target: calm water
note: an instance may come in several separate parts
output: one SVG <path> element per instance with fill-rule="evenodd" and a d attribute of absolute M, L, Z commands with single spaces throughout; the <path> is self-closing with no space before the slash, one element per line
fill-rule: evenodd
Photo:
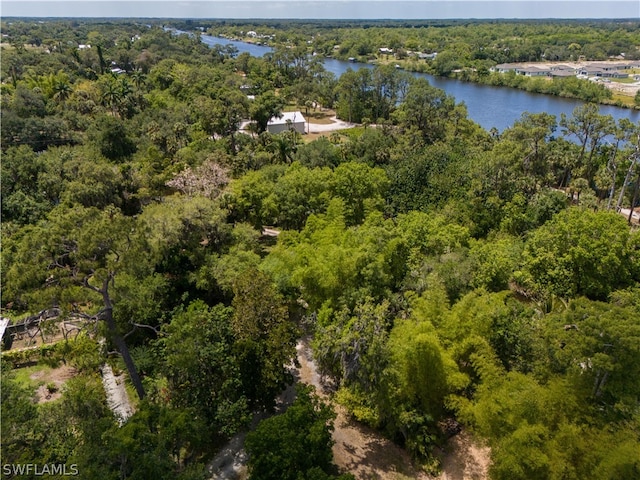
<path fill-rule="evenodd" d="M 530 93 L 520 90 L 503 87 L 496 87 L 434 76 L 421 73 L 411 73 L 415 76 L 427 78 L 432 85 L 443 90 L 454 97 L 457 102 L 464 102 L 468 110 L 469 117 L 483 127 L 488 130 L 494 127 L 501 131 L 510 126 L 521 117 L 522 112 L 537 113 L 544 112 L 555 115 L 559 122 L 561 113 L 571 115 L 574 108 L 585 103 L 578 100 L 564 98 L 547 95 Z M 270 47 L 251 44 L 211 36 L 201 35 L 202 41 L 210 46 L 217 44 L 222 45 L 233 44 L 240 53 L 247 52 L 253 56 L 260 57 L 271 51 Z M 333 73 L 338 77 L 348 69 L 373 68 L 371 64 L 353 63 L 332 59 L 325 59 L 323 63 L 326 70 Z M 627 118 L 636 123 L 640 122 L 640 111 L 601 105 L 600 112 L 605 115 L 611 114 L 615 119 Z"/>

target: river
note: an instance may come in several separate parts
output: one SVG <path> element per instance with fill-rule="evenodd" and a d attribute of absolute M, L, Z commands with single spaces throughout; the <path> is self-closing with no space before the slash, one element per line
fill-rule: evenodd
<path fill-rule="evenodd" d="M 544 112 L 555 115 L 559 122 L 562 113 L 570 116 L 576 107 L 585 104 L 581 101 L 548 95 L 531 93 L 521 90 L 505 87 L 497 87 L 413 72 L 412 75 L 428 79 L 431 85 L 441 89 L 455 98 L 457 102 L 464 102 L 470 118 L 487 130 L 494 127 L 500 131 L 510 126 L 521 117 L 522 112 L 537 113 Z M 208 45 L 234 45 L 240 53 L 247 52 L 253 56 L 260 57 L 273 50 L 269 47 L 205 35 L 201 35 L 202 41 Z M 348 69 L 373 68 L 372 64 L 354 63 L 332 59 L 323 59 L 325 69 L 338 77 Z M 640 111 L 605 105 L 600 105 L 600 114 L 610 115 L 615 119 L 627 118 L 635 123 L 640 122 Z"/>

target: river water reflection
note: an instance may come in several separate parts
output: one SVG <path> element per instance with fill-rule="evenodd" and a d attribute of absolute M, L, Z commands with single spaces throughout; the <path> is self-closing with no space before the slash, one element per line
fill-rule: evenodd
<path fill-rule="evenodd" d="M 510 126 L 521 117 L 523 112 L 536 113 L 544 112 L 555 115 L 559 122 L 561 113 L 571 115 L 574 108 L 585 103 L 581 101 L 548 95 L 531 93 L 507 87 L 496 87 L 429 75 L 422 73 L 411 73 L 417 77 L 427 78 L 432 85 L 443 90 L 454 97 L 457 102 L 465 102 L 470 118 L 487 130 L 494 127 L 501 131 Z M 201 40 L 208 45 L 234 45 L 240 53 L 247 52 L 253 56 L 260 57 L 271 51 L 270 47 L 203 35 Z M 350 68 L 354 70 L 361 68 L 373 68 L 373 64 L 353 63 L 332 59 L 324 59 L 323 63 L 326 70 L 333 73 L 338 77 Z M 615 119 L 627 118 L 635 123 L 640 122 L 640 111 L 611 106 L 600 105 L 600 113 L 606 115 L 610 114 Z"/>

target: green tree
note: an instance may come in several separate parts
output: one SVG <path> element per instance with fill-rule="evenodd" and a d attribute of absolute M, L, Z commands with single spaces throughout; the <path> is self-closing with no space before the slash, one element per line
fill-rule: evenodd
<path fill-rule="evenodd" d="M 524 265 L 523 274 L 518 275 L 527 285 L 527 275 L 540 293 L 551 293 L 567 298 L 584 295 L 594 299 L 605 299 L 612 290 L 629 286 L 637 274 L 637 266 L 633 251 L 629 229 L 623 218 L 617 214 L 606 212 L 596 212 L 571 208 L 560 213 L 533 233 L 526 243 L 523 255 Z"/>
<path fill-rule="evenodd" d="M 128 348 L 113 315 L 114 307 L 110 289 L 118 272 L 127 269 L 134 259 L 139 269 L 144 269 L 145 262 L 140 255 L 144 244 L 141 237 L 136 237 L 134 220 L 125 217 L 116 209 L 112 207 L 100 211 L 94 208 L 77 207 L 69 209 L 58 207 L 49 214 L 47 220 L 29 229 L 29 235 L 17 238 L 17 243 L 11 246 L 13 253 L 8 264 L 4 283 L 8 286 L 6 299 L 21 304 L 23 308 L 36 309 L 61 306 L 66 310 L 73 304 L 88 301 L 103 305 L 93 318 L 105 321 L 110 336 L 125 363 L 131 380 L 140 398 L 145 396 L 144 388 Z"/>
<path fill-rule="evenodd" d="M 396 322 L 390 333 L 388 348 L 389 356 L 389 364 L 384 373 L 382 412 L 383 421 L 393 435 L 399 435 L 410 452 L 418 458 L 427 458 L 436 442 L 438 431 L 436 424 L 443 414 L 445 397 L 466 384 L 465 376 L 460 374 L 454 361 L 442 346 L 431 320 L 423 316 L 424 310 L 416 309 L 411 318 Z"/>
<path fill-rule="evenodd" d="M 269 409 L 273 407 L 277 395 L 292 381 L 286 367 L 295 358 L 297 329 L 289 318 L 288 311 L 283 299 L 277 292 L 268 276 L 257 270 L 249 269 L 237 278 L 233 286 L 234 295 L 233 304 L 234 312 L 231 324 L 236 340 L 235 352 L 241 370 L 243 388 L 251 405 Z"/>
<path fill-rule="evenodd" d="M 249 421 L 249 400 L 243 391 L 240 368 L 235 350 L 235 339 L 230 322 L 233 313 L 230 308 L 222 306 L 208 307 L 201 301 L 194 301 L 187 307 L 178 309 L 173 316 L 171 322 L 163 328 L 165 335 L 158 341 L 163 353 L 163 370 L 168 378 L 173 402 L 177 407 L 194 409 L 212 430 L 213 437 L 231 435 Z"/>
<path fill-rule="evenodd" d="M 314 356 L 322 373 L 330 375 L 342 385 L 351 386 L 364 392 L 370 394 L 380 388 L 381 375 L 387 360 L 387 353 L 385 347 L 391 323 L 389 317 L 389 304 L 386 300 L 376 305 L 372 298 L 365 298 L 350 311 L 346 307 L 336 313 L 326 308 L 320 310 L 313 343 Z"/>
<path fill-rule="evenodd" d="M 347 480 L 353 477 L 346 475 L 335 477 L 332 473 L 332 433 L 335 414 L 329 406 L 321 401 L 313 392 L 313 387 L 299 385 L 297 385 L 297 399 L 284 413 L 262 421 L 255 430 L 247 435 L 245 445 L 249 458 L 249 478 L 257 480 Z"/>
<path fill-rule="evenodd" d="M 336 168 L 330 185 L 331 192 L 336 196 L 344 200 L 345 209 L 345 219 L 350 226 L 361 223 L 369 211 L 382 208 L 389 182 L 383 170 L 379 168 L 372 168 L 362 163 L 348 162 L 340 165 Z"/>
<path fill-rule="evenodd" d="M 267 130 L 267 125 L 270 119 L 274 117 L 281 117 L 281 113 L 285 103 L 283 99 L 277 96 L 272 92 L 267 92 L 256 97 L 249 107 L 249 117 L 256 123 L 256 132 L 261 133 Z"/>
<path fill-rule="evenodd" d="M 294 159 L 307 168 L 326 167 L 336 167 L 340 162 L 340 158 L 338 150 L 326 137 L 322 136 L 315 141 L 298 146 L 295 154 Z"/>
<path fill-rule="evenodd" d="M 361 91 L 358 84 L 359 80 L 357 72 L 349 69 L 341 75 L 336 86 L 337 96 L 336 114 L 339 118 L 347 120 L 349 122 L 359 122 L 363 115 L 363 101 Z"/>
<path fill-rule="evenodd" d="M 522 145 L 521 162 L 519 170 L 522 177 L 525 177 L 524 183 L 533 183 L 533 189 L 539 186 L 543 186 L 547 181 L 547 145 L 556 128 L 556 119 L 554 115 L 544 113 L 536 114 L 524 112 L 520 120 L 516 121 L 512 127 L 506 130 L 503 134 L 503 139 L 512 139 Z"/>
<path fill-rule="evenodd" d="M 104 116 L 97 120 L 95 124 L 94 131 L 90 133 L 97 147 L 102 155 L 108 159 L 114 161 L 122 161 L 136 152 L 137 148 L 135 143 L 130 137 L 129 132 L 126 126 L 122 121 L 110 116 Z"/>
<path fill-rule="evenodd" d="M 492 291 L 496 291 L 506 290 L 512 274 L 518 266 L 522 252 L 522 243 L 516 239 L 508 236 L 505 236 L 496 238 L 491 241 L 478 241 L 473 243 L 469 251 L 469 255 L 473 265 L 473 275 L 472 286 L 479 287 Z"/>
<path fill-rule="evenodd" d="M 638 353 L 640 352 L 640 326 L 637 321 L 637 309 L 592 301 L 582 298 L 571 302 L 566 311 L 545 317 L 544 342 L 548 357 L 542 360 L 550 371 L 565 375 L 573 387 L 576 396 L 589 401 L 600 408 L 600 417 L 617 420 L 632 417 L 640 391 L 633 379 L 640 368 Z"/>
<path fill-rule="evenodd" d="M 405 130 L 413 128 L 418 130 L 426 143 L 431 144 L 446 137 L 447 125 L 455 106 L 453 97 L 446 95 L 444 91 L 431 86 L 426 79 L 419 78 L 412 81 L 403 102 L 396 112 L 395 117 L 398 124 Z"/>
<path fill-rule="evenodd" d="M 309 169 L 294 163 L 276 183 L 272 197 L 267 198 L 267 202 L 273 202 L 277 209 L 276 224 L 286 229 L 302 229 L 309 215 L 313 214 L 322 213 L 326 210 L 330 196 L 328 189 L 333 176 L 331 171 L 327 168 L 319 168 Z"/>
<path fill-rule="evenodd" d="M 577 137 L 580 143 L 580 153 L 577 161 L 579 167 L 584 168 L 584 176 L 589 180 L 594 176 L 596 169 L 593 163 L 596 151 L 603 138 L 612 133 L 615 127 L 614 119 L 609 115 L 605 116 L 599 114 L 599 110 L 597 104 L 589 103 L 582 106 L 576 107 L 573 112 L 571 118 L 564 115 L 561 116 L 560 125 L 563 129 L 564 135 L 572 135 Z M 569 170 L 562 185 L 566 185 L 569 181 L 571 172 Z M 587 147 L 589 147 L 589 155 L 585 158 Z"/>

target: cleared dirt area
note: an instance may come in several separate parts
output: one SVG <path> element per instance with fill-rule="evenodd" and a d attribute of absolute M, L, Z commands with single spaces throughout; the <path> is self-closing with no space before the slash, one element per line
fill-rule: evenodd
<path fill-rule="evenodd" d="M 351 128 L 358 125 L 337 119 L 335 112 L 329 111 L 319 115 L 311 116 L 307 125 L 308 130 L 303 138 L 306 144 L 323 136 L 329 138 L 332 133 L 341 130 Z"/>
<path fill-rule="evenodd" d="M 402 480 L 407 479 L 430 480 L 484 480 L 488 478 L 487 474 L 490 457 L 490 450 L 475 443 L 469 434 L 464 431 L 451 438 L 446 449 L 442 454 L 442 473 L 436 477 L 428 475 L 420 470 L 412 461 L 407 452 L 374 430 L 353 420 L 343 407 L 333 403 L 337 416 L 335 421 L 333 438 L 335 442 L 333 450 L 335 464 L 342 470 L 352 473 L 359 480 Z M 299 380 L 315 386 L 318 393 L 327 400 L 327 396 L 323 391 L 320 375 L 318 373 L 307 342 L 302 341 L 298 343 Z"/>
<path fill-rule="evenodd" d="M 336 414 L 333 436 L 334 444 L 333 449 L 334 461 L 341 471 L 352 473 L 359 480 L 484 480 L 488 478 L 487 473 L 490 456 L 489 449 L 479 445 L 464 431 L 453 437 L 441 453 L 442 473 L 436 477 L 428 475 L 412 462 L 407 452 L 374 430 L 353 420 L 342 406 L 332 402 Z M 247 478 L 246 462 L 247 458 L 243 448 L 244 433 L 240 433 L 233 438 L 208 465 L 211 480 L 243 480 Z M 324 389 L 322 379 L 318 372 L 307 340 L 301 340 L 297 346 L 298 367 L 291 367 L 296 380 L 315 386 L 318 394 L 326 401 L 331 402 L 330 396 Z M 294 401 L 295 394 L 294 387 L 289 387 L 278 399 L 278 410 L 283 410 Z"/>
<path fill-rule="evenodd" d="M 488 478 L 488 470 L 490 462 L 490 448 L 481 446 L 475 442 L 467 432 L 463 431 L 450 439 L 445 453 L 442 458 L 442 474 L 436 478 L 439 480 L 484 480 Z"/>
<path fill-rule="evenodd" d="M 62 395 L 62 389 L 67 380 L 76 376 L 76 370 L 72 367 L 64 365 L 53 369 L 47 368 L 37 370 L 30 374 L 29 378 L 38 384 L 35 392 L 35 396 L 37 403 L 45 403 L 59 399 Z"/>
<path fill-rule="evenodd" d="M 603 84 L 609 89 L 615 92 L 618 92 L 628 96 L 635 96 L 636 92 L 640 91 L 640 82 L 632 83 L 623 83 L 611 81 L 612 82 Z"/>

